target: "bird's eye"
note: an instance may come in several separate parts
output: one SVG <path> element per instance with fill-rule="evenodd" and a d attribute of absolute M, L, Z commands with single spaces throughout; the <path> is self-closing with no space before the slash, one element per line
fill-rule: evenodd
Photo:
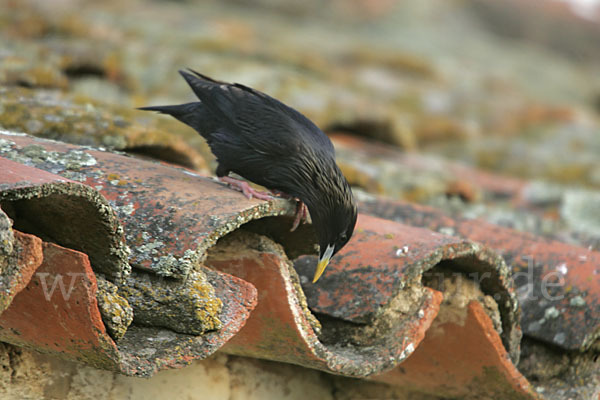
<path fill-rule="evenodd" d="M 344 232 L 340 237 L 340 241 L 345 241 L 347 240 L 347 236 Z"/>

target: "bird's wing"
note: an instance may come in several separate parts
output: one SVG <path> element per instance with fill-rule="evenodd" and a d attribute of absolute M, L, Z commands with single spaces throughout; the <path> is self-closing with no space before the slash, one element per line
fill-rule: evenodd
<path fill-rule="evenodd" d="M 274 155 L 278 153 L 289 154 L 310 146 L 333 156 L 334 152 L 333 145 L 327 136 L 308 119 L 296 110 L 261 92 L 240 84 L 230 84 L 214 80 L 195 71 L 180 71 L 181 74 L 204 105 L 224 119 L 230 121 L 228 131 L 238 133 L 247 145 L 256 151 Z"/>

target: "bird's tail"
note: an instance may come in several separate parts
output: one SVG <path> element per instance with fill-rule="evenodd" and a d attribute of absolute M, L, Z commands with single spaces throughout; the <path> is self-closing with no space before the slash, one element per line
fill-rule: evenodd
<path fill-rule="evenodd" d="M 196 110 L 197 106 L 196 105 L 197 101 L 192 103 L 189 103 L 178 105 L 154 106 L 140 107 L 137 109 L 148 111 L 154 111 L 170 115 L 178 119 Z"/>
<path fill-rule="evenodd" d="M 193 128 L 203 136 L 208 139 L 207 135 L 209 135 L 214 131 L 213 120 L 204 106 L 200 101 L 177 105 L 153 106 L 141 107 L 137 109 L 148 111 L 155 111 L 164 114 L 170 115 Z"/>

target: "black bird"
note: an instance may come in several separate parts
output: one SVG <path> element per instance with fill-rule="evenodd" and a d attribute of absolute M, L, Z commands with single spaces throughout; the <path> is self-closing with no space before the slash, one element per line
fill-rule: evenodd
<path fill-rule="evenodd" d="M 357 217 L 357 208 L 349 185 L 335 161 L 334 147 L 328 137 L 304 115 L 262 92 L 240 84 L 231 84 L 214 80 L 195 71 L 179 71 L 200 101 L 177 105 L 143 107 L 142 110 L 151 110 L 170 115 L 193 128 L 205 138 L 218 161 L 217 176 L 223 181 L 239 187 L 248 197 L 270 198 L 266 194 L 255 191 L 247 183 L 228 176 L 229 172 L 233 172 L 252 182 L 299 200 L 294 229 L 306 212 L 304 204 L 308 207 L 312 222 L 317 234 L 320 247 L 320 256 L 313 282 L 317 281 L 325 269 L 331 257 L 347 243 L 353 233 Z"/>

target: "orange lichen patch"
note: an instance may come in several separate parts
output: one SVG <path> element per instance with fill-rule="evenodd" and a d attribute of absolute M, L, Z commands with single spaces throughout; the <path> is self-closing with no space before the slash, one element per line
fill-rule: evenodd
<path fill-rule="evenodd" d="M 450 318 L 443 322 L 434 322 L 431 329 L 427 331 L 425 338 L 421 344 L 409 358 L 399 367 L 386 373 L 372 377 L 372 379 L 444 397 L 479 398 L 490 396 L 497 398 L 524 399 L 534 399 L 538 398 L 531 386 L 510 360 L 499 336 L 494 327 L 492 322 L 479 302 L 471 300 L 461 319 Z"/>

